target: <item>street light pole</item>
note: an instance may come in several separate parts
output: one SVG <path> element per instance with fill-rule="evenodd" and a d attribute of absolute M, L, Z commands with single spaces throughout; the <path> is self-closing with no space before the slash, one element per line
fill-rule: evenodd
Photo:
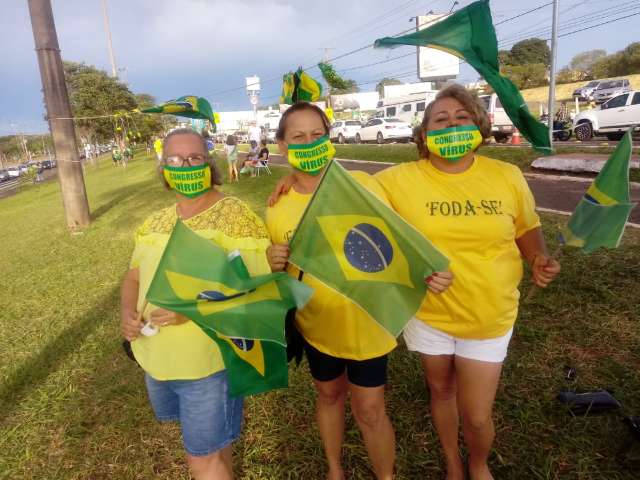
<path fill-rule="evenodd" d="M 548 107 L 548 120 L 550 144 L 553 145 L 553 125 L 555 101 L 556 70 L 557 66 L 557 42 L 558 34 L 557 30 L 559 15 L 559 0 L 554 0 L 553 5 L 552 38 L 551 36 L 551 54 L 550 77 Z"/>
<path fill-rule="evenodd" d="M 107 37 L 107 43 L 110 59 L 112 70 L 112 77 L 117 77 L 117 71 L 113 49 L 112 43 L 112 39 L 109 22 L 106 0 L 102 0 L 102 5 L 104 22 L 104 26 Z"/>
<path fill-rule="evenodd" d="M 76 142 L 75 131 L 64 76 L 63 68 L 50 0 L 28 0 L 32 26 L 50 129 L 52 136 L 57 159 L 58 171 L 67 226 L 72 231 L 82 228 L 90 223 L 90 215 L 83 175 Z"/>

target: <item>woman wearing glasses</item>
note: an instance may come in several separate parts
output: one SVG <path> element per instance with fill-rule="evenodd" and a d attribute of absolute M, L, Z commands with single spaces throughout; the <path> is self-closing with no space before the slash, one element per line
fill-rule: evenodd
<path fill-rule="evenodd" d="M 228 396 L 227 377 L 218 347 L 197 325 L 181 315 L 147 304 L 145 297 L 165 246 L 178 218 L 195 232 L 228 251 L 238 250 L 252 276 L 271 272 L 265 253 L 270 243 L 267 231 L 261 219 L 237 198 L 225 196 L 214 187 L 220 184 L 220 176 L 213 160 L 209 158 L 204 137 L 189 129 L 177 129 L 165 137 L 163 154 L 159 169 L 163 184 L 176 192 L 176 204 L 152 214 L 135 233 L 135 246 L 129 270 L 124 278 L 121 295 L 121 333 L 129 341 L 136 359 L 143 369 L 149 398 L 156 416 L 161 421 L 176 421 L 180 423 L 188 462 L 195 479 L 232 479 L 231 443 L 239 437 L 244 399 Z M 142 327 L 147 322 L 158 329 L 154 335 L 154 328 Z"/>

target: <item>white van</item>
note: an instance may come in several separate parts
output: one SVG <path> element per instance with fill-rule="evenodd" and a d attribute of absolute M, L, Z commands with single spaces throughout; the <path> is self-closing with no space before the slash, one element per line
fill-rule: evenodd
<path fill-rule="evenodd" d="M 488 114 L 492 127 L 492 133 L 496 142 L 499 143 L 506 143 L 510 138 L 514 129 L 513 123 L 506 113 L 499 99 L 495 93 L 488 95 L 480 95 L 479 97 L 483 104 Z"/>
<path fill-rule="evenodd" d="M 382 99 L 378 103 L 378 108 L 376 109 L 375 118 L 381 118 L 390 117 L 397 118 L 411 125 L 415 123 L 414 117 L 422 121 L 422 117 L 427 105 L 435 98 L 437 91 L 433 90 L 425 92 L 403 96 L 394 97 Z"/>

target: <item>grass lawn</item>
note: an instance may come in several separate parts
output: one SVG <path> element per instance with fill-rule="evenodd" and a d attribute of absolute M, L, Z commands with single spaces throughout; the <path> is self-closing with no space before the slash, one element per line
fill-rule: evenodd
<path fill-rule="evenodd" d="M 118 331 L 118 288 L 133 246 L 132 231 L 152 212 L 173 202 L 172 194 L 164 190 L 155 176 L 153 160 L 139 156 L 125 169 L 111 167 L 108 160 L 85 174 L 94 223 L 81 235 L 70 235 L 65 231 L 58 185 L 51 182 L 30 188 L 0 202 L 0 229 L 3 305 L 0 315 L 0 425 L 0 479 L 189 479 L 177 426 L 157 424 L 148 405 L 140 369 L 122 353 Z M 496 403 L 497 440 L 490 460 L 497 479 L 635 479 L 640 465 L 640 442 L 624 447 L 631 439 L 619 415 L 573 417 L 556 403 L 554 397 L 561 388 L 612 388 L 628 414 L 640 415 L 640 301 L 639 292 L 640 236 L 637 231 L 628 231 L 619 249 L 588 256 L 569 250 L 563 257 L 563 273 L 559 281 L 522 308 Z M 318 432 L 313 420 L 313 387 L 305 364 L 291 369 L 290 388 L 247 400 L 244 432 L 234 451 L 237 479 L 323 479 L 324 461 Z M 387 405 L 397 433 L 397 479 L 443 478 L 436 434 L 431 424 L 418 360 L 401 345 L 391 356 Z M 266 195 L 286 169 L 273 167 L 274 176 L 248 179 L 222 189 L 243 199 L 262 215 Z M 372 479 L 358 430 L 349 416 L 345 438 L 344 461 L 348 479 Z M 578 368 L 577 381 L 568 386 L 563 379 L 565 364 Z M 552 239 L 560 217 L 544 216 L 547 237 Z"/>
<path fill-rule="evenodd" d="M 398 163 L 417 160 L 417 148 L 412 142 L 408 144 L 360 145 L 335 145 L 337 158 L 387 162 Z M 478 152 L 483 155 L 515 164 L 525 171 L 529 170 L 532 162 L 542 156 L 531 147 L 506 147 L 484 146 Z M 614 148 L 602 147 L 586 149 L 578 147 L 556 147 L 555 152 L 559 154 L 578 153 L 582 152 L 596 154 L 610 154 Z M 630 175 L 631 181 L 640 181 L 640 169 L 632 169 Z M 636 148 L 635 153 L 640 153 Z"/>

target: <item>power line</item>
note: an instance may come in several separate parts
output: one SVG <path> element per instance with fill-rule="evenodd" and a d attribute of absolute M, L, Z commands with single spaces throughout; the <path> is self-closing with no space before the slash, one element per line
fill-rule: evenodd
<path fill-rule="evenodd" d="M 544 4 L 533 9 L 527 11 L 515 16 L 509 18 L 495 24 L 494 23 L 494 27 L 508 22 L 515 19 L 519 18 L 528 14 L 539 10 L 543 8 L 552 4 L 554 2 L 549 2 L 545 4 Z"/>
<path fill-rule="evenodd" d="M 627 15 L 628 16 L 621 17 L 604 22 L 570 32 L 559 35 L 559 37 L 563 37 L 594 28 L 604 25 L 616 22 L 616 21 L 623 20 L 630 18 L 637 15 L 640 15 L 640 11 L 635 13 Z"/>

